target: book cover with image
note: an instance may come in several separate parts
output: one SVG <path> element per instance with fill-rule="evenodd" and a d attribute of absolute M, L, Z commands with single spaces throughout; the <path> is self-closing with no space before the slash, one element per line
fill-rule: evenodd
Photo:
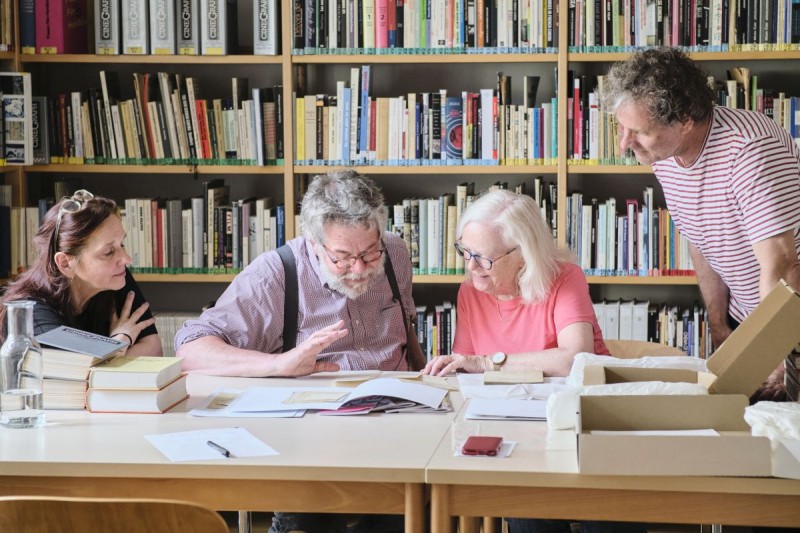
<path fill-rule="evenodd" d="M 31 73 L 11 72 L 0 72 L 0 92 L 2 96 L 3 121 L 2 154 L 8 164 L 27 165 L 33 164 L 33 143 Z"/>
<path fill-rule="evenodd" d="M 463 152 L 463 146 L 462 141 L 463 137 L 462 114 L 462 101 L 460 97 L 447 97 L 445 104 L 445 129 L 443 137 L 445 157 L 448 161 L 453 160 L 461 161 Z"/>

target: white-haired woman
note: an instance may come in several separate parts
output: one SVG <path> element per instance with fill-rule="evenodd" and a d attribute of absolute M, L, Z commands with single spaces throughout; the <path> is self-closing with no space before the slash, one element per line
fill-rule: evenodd
<path fill-rule="evenodd" d="M 464 259 L 468 277 L 461 285 L 458 296 L 458 312 L 453 354 L 436 357 L 423 369 L 426 374 L 443 375 L 460 369 L 470 372 L 482 372 L 487 370 L 520 371 L 538 369 L 550 376 L 564 376 L 569 373 L 575 354 L 585 352 L 608 355 L 593 308 L 584 274 L 574 262 L 572 254 L 557 247 L 534 201 L 529 197 L 498 189 L 483 195 L 464 212 L 457 229 L 458 239 L 455 246 Z M 570 533 L 571 520 L 523 519 L 507 519 L 509 533 Z M 583 533 L 646 533 L 645 526 L 635 523 L 586 521 L 581 524 Z"/>
<path fill-rule="evenodd" d="M 575 354 L 582 352 L 608 354 L 593 308 L 584 274 L 574 262 L 571 253 L 557 247 L 533 199 L 503 189 L 485 193 L 464 212 L 457 229 L 456 250 L 463 256 L 468 276 L 459 289 L 457 321 L 453 354 L 434 358 L 423 371 L 428 374 L 443 375 L 461 369 L 468 372 L 482 372 L 488 370 L 519 371 L 538 369 L 548 376 L 564 376 L 569 373 Z"/>

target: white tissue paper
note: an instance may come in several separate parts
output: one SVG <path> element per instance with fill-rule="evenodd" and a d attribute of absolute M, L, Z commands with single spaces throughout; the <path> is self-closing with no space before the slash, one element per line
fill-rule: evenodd
<path fill-rule="evenodd" d="M 579 387 L 584 384 L 584 370 L 586 366 L 613 366 L 643 368 L 665 368 L 690 370 L 698 372 L 708 372 L 706 365 L 706 360 L 694 357 L 682 356 L 664 356 L 646 357 L 635 359 L 623 359 L 586 353 L 580 353 L 575 356 L 570 374 L 567 378 L 567 383 L 572 386 Z"/>
<path fill-rule="evenodd" d="M 770 439 L 773 450 L 772 463 L 773 475 L 786 478 L 800 479 L 800 403 L 792 402 L 774 402 L 762 401 L 746 408 L 744 418 L 749 425 L 754 436 L 764 436 Z"/>
<path fill-rule="evenodd" d="M 576 427 L 579 408 L 579 396 L 584 395 L 684 395 L 704 395 L 709 393 L 703 385 L 690 383 L 645 382 L 607 384 L 582 387 L 573 387 L 549 396 L 546 410 L 548 426 L 549 429 L 567 429 Z"/>

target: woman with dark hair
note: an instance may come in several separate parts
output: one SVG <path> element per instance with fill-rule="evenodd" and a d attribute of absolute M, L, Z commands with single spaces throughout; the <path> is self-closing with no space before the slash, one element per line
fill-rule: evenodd
<path fill-rule="evenodd" d="M 122 244 L 126 235 L 116 203 L 112 200 L 95 196 L 85 190 L 79 190 L 71 197 L 64 197 L 48 211 L 34 239 L 36 256 L 29 269 L 8 285 L 2 300 L 7 301 L 27 299 L 35 301 L 34 316 L 34 331 L 37 335 L 63 325 L 112 337 L 130 344 L 127 355 L 162 356 L 161 343 L 147 302 L 127 269 L 132 260 Z M 0 336 L 4 337 L 6 328 L 5 306 L 0 306 Z"/>

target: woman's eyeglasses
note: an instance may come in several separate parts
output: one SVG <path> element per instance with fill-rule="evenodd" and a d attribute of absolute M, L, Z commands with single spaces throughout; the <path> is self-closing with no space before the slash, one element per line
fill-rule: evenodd
<path fill-rule="evenodd" d="M 458 254 L 462 256 L 466 264 L 471 260 L 474 260 L 479 267 L 484 270 L 490 270 L 495 262 L 515 251 L 518 247 L 513 248 L 507 252 L 493 259 L 487 258 L 472 252 L 463 247 L 460 243 L 456 242 L 454 246 Z"/>
<path fill-rule="evenodd" d="M 90 192 L 84 189 L 79 189 L 70 198 L 63 200 L 59 208 L 53 239 L 53 255 L 58 251 L 58 242 L 60 231 L 61 222 L 65 213 L 76 213 L 80 211 L 87 200 L 94 198 L 94 195 Z"/>

